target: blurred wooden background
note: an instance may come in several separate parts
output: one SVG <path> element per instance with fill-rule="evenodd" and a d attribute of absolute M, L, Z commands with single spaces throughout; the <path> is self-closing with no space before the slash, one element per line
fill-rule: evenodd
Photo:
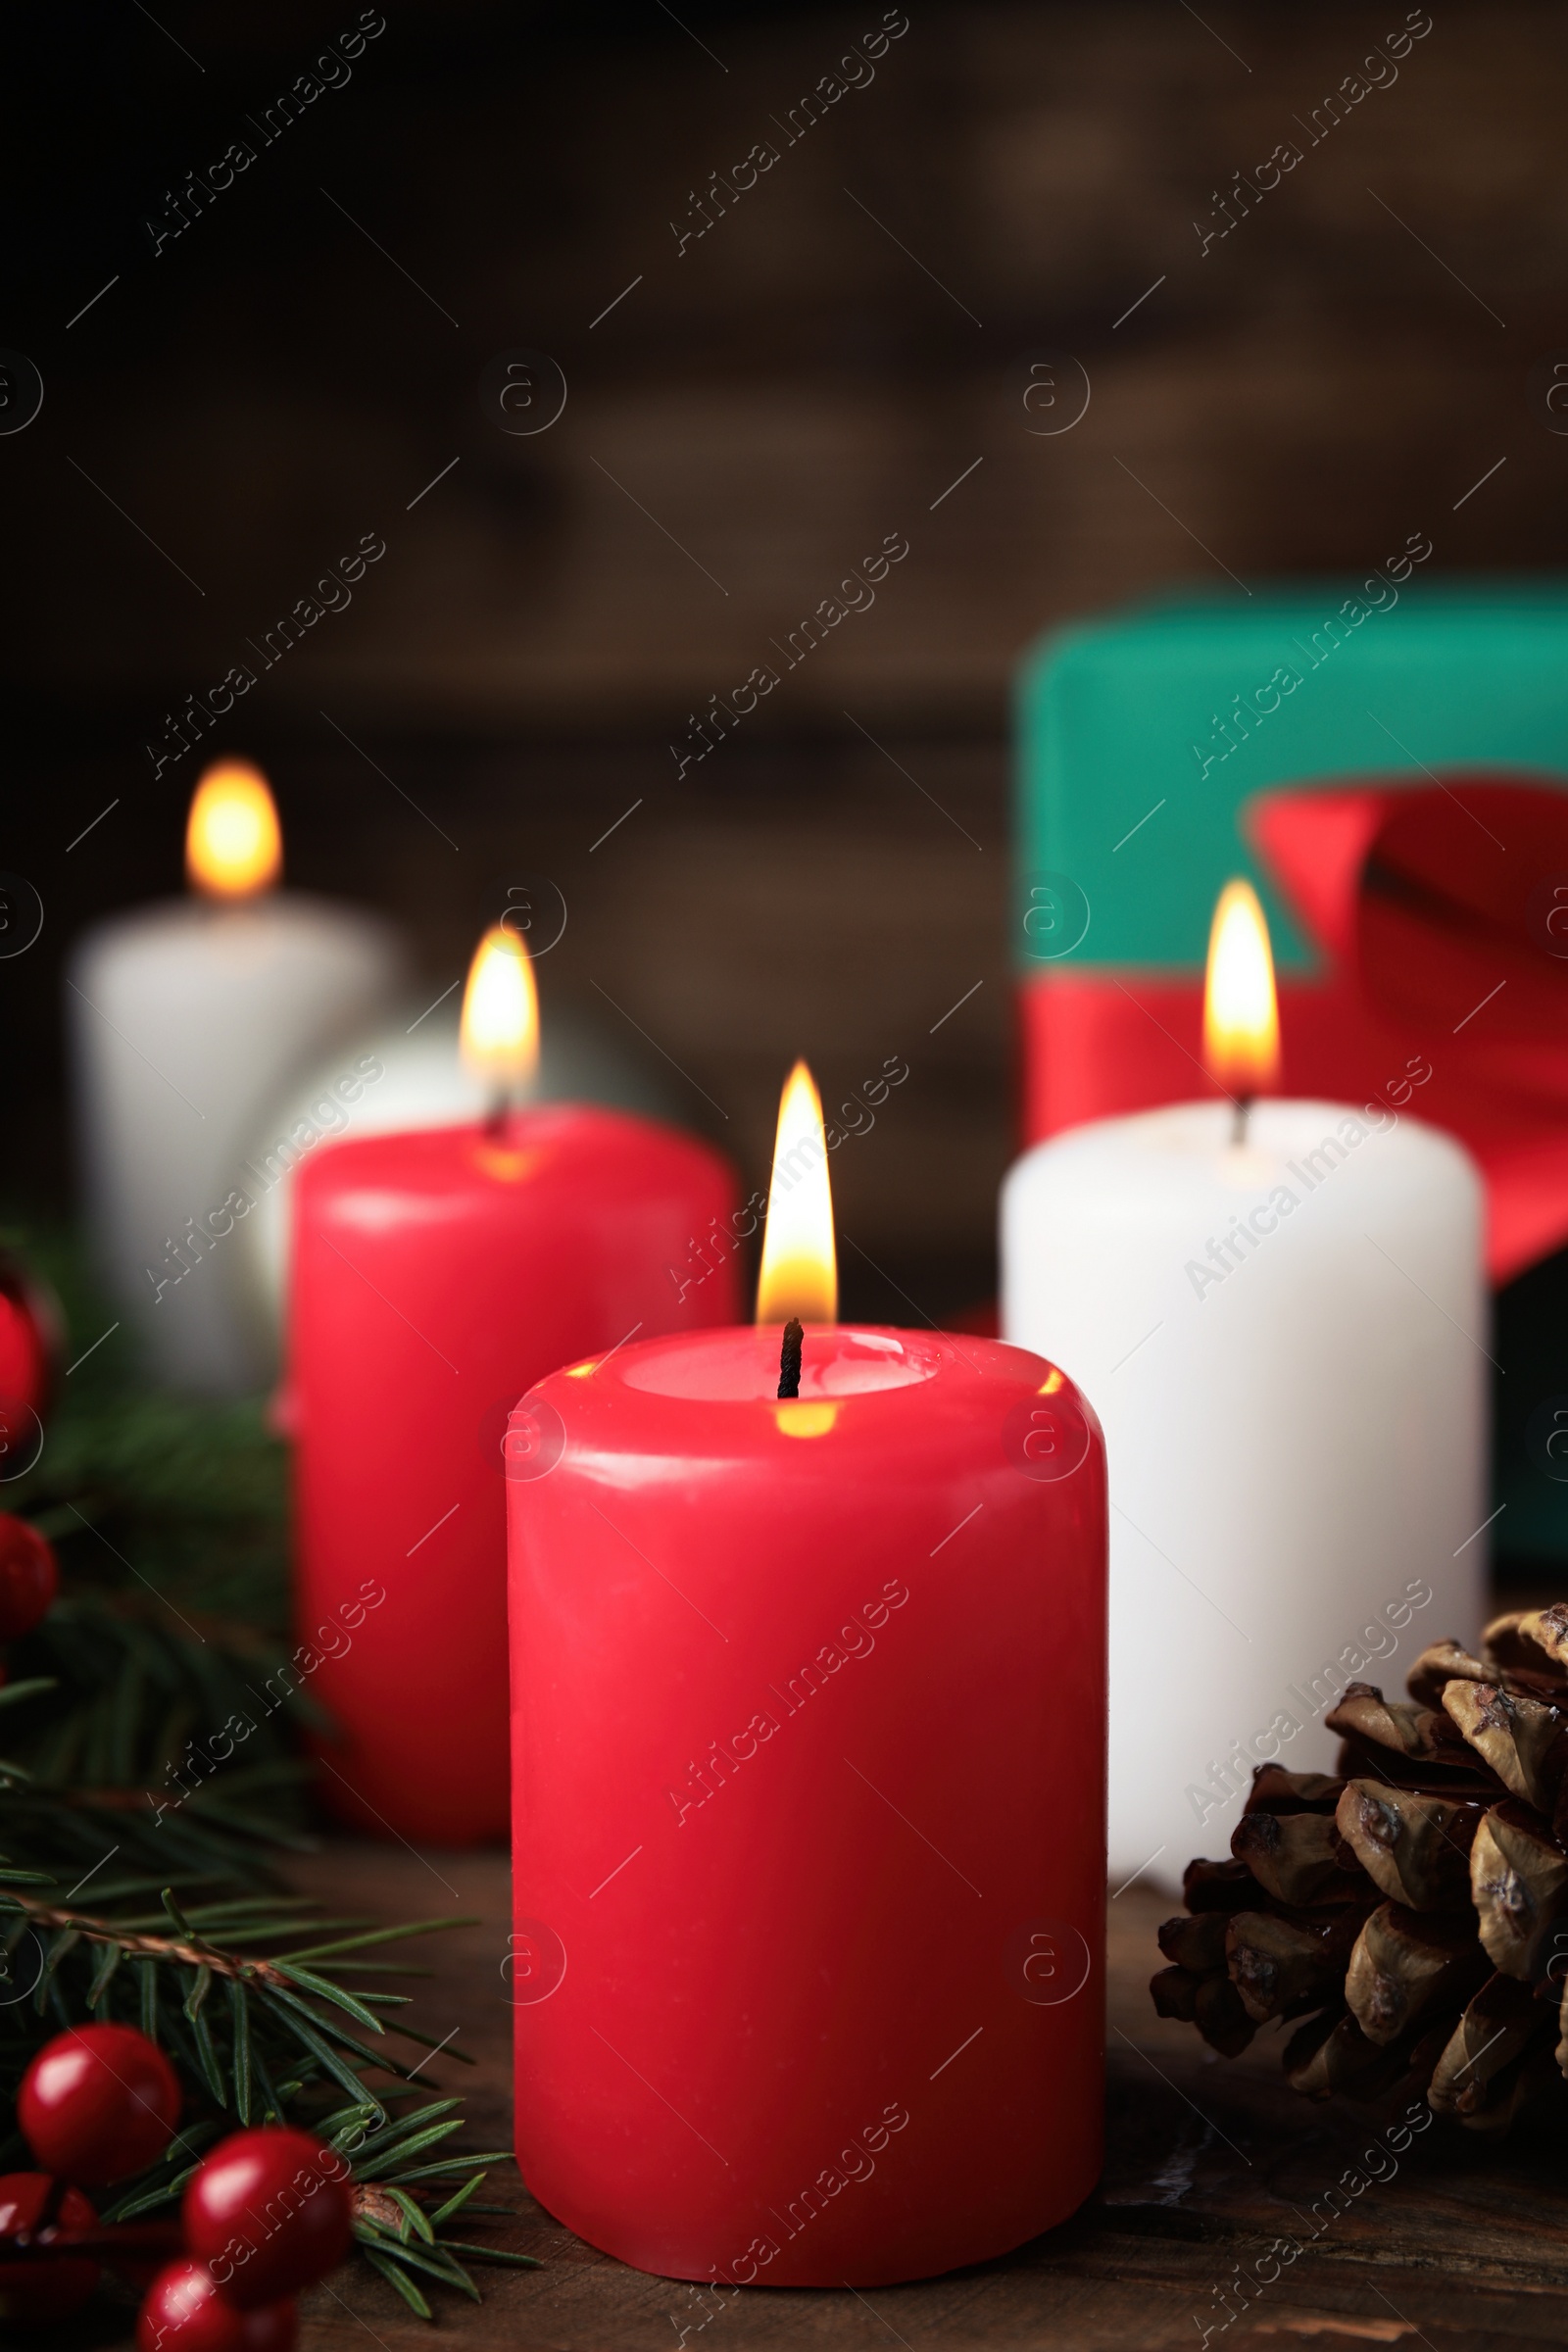
<path fill-rule="evenodd" d="M 1006 900 L 1008 679 L 1040 628 L 1181 578 L 1236 593 L 1281 571 L 1358 567 L 1425 529 L 1440 572 L 1558 564 L 1568 452 L 1531 397 L 1531 370 L 1568 341 L 1562 299 L 1568 22 L 1547 2 L 1440 11 L 1396 64 L 1362 67 L 1408 12 L 1139 2 L 926 8 L 793 145 L 781 125 L 883 10 L 504 6 L 497 0 L 388 0 L 384 29 L 267 145 L 253 122 L 360 19 L 352 6 L 168 4 L 156 16 L 67 5 L 13 30 L 6 122 L 9 301 L 0 336 L 43 372 L 42 414 L 0 443 L 0 516 L 9 553 L 3 866 L 43 892 L 45 935 L 0 973 L 16 1193 L 66 1181 L 57 999 L 61 950 L 102 909 L 177 886 L 182 812 L 201 754 L 152 769 L 167 713 L 250 660 L 259 683 L 209 741 L 261 757 L 276 780 L 294 881 L 390 907 L 414 932 L 433 996 L 519 869 L 557 880 L 570 915 L 542 986 L 655 1062 L 682 1106 L 762 1179 L 781 1072 L 804 1050 L 831 1092 L 902 1054 L 911 1079 L 834 1162 L 852 1307 L 942 1317 L 989 1291 L 995 1193 L 1012 1139 Z M 517 348 L 550 355 L 568 386 L 560 420 L 529 437 L 504 433 L 479 398 L 486 364 Z M 909 544 L 875 595 L 789 671 L 772 649 L 892 532 Z M 246 651 L 368 531 L 387 553 L 270 670 Z M 670 745 L 766 662 L 778 687 L 680 778 Z M 238 138 L 257 159 L 155 254 L 147 227 Z M 680 250 L 698 196 L 763 139 L 779 161 Z M 1302 158 L 1220 239 L 1220 198 L 1285 141 Z M 1373 71 L 1383 76 L 1325 129 L 1324 99 Z M 1056 409 L 1024 406 L 1033 363 L 1051 363 Z"/>

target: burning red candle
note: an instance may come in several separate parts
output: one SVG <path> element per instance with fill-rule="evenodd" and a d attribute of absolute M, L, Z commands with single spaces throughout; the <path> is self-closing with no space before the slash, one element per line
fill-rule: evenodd
<path fill-rule="evenodd" d="M 994 1342 L 837 1326 L 821 1114 L 803 1067 L 782 1108 L 757 1327 L 645 1340 L 551 1375 L 513 1413 L 507 1440 L 512 1643 L 517 2154 L 528 2187 L 588 2241 L 647 2271 L 721 2284 L 865 2285 L 929 2275 L 1003 2253 L 1069 2215 L 1098 2178 L 1102 2085 L 1105 1487 L 1099 1425 L 1068 1381 L 1041 1358 Z M 781 1321 L 801 1315 L 799 1395 L 780 1396 Z"/>
<path fill-rule="evenodd" d="M 504 1089 L 531 1075 L 538 1029 L 532 974 L 520 942 L 499 929 L 480 946 L 465 999 L 464 1051 L 497 1086 L 497 1112 L 484 1124 L 339 1141 L 311 1158 L 299 1172 L 291 1270 L 289 1416 L 296 1441 L 296 1678 L 327 1709 L 343 1739 L 321 1744 L 323 1793 L 344 1818 L 367 1830 L 454 1844 L 505 1836 L 509 1815 L 503 1437 L 516 1396 L 552 1367 L 643 1334 L 694 1328 L 734 1313 L 733 1260 L 722 1258 L 699 1288 L 670 1277 L 690 1260 L 692 1240 L 731 1212 L 737 1195 L 727 1163 L 700 1142 L 638 1117 L 578 1104 L 507 1111 Z"/>

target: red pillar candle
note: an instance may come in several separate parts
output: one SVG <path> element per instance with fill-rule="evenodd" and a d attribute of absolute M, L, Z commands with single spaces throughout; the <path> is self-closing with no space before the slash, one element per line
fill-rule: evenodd
<path fill-rule="evenodd" d="M 1102 2082 L 1105 1501 L 1102 1442 L 1090 1407 L 1043 1359 L 994 1342 L 808 1323 L 798 1397 L 780 1401 L 778 1322 L 644 1341 L 551 1375 L 512 1415 L 508 1437 L 515 1919 L 509 1975 L 515 2009 L 517 2154 L 529 2189 L 588 2241 L 647 2271 L 720 2283 L 872 2286 L 1000 2255 L 1070 2214 L 1100 2168 Z M 776 1172 L 768 1233 L 789 1240 Z"/>
<path fill-rule="evenodd" d="M 323 1793 L 342 1817 L 367 1830 L 454 1844 L 505 1837 L 509 1815 L 504 1444 L 508 1413 L 527 1386 L 561 1363 L 642 1334 L 696 1328 L 734 1313 L 733 1260 L 722 1257 L 699 1287 L 688 1282 L 692 1240 L 731 1213 L 737 1196 L 729 1166 L 702 1143 L 641 1118 L 584 1105 L 547 1105 L 451 1129 L 342 1140 L 311 1157 L 298 1171 L 291 1271 L 289 1417 L 295 1439 L 297 1673 L 341 1735 L 321 1744 Z"/>

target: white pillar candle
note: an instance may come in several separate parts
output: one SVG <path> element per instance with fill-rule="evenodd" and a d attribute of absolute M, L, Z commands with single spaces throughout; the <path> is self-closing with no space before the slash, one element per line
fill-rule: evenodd
<path fill-rule="evenodd" d="M 67 971 L 82 1186 L 97 1255 L 114 1303 L 139 1337 L 155 1375 L 172 1385 L 216 1395 L 242 1393 L 266 1378 L 269 1345 L 252 1307 L 234 1232 L 251 1193 L 242 1166 L 270 1102 L 333 1045 L 379 1017 L 401 981 L 401 956 L 392 930 L 377 918 L 312 898 L 270 890 L 278 862 L 275 817 L 256 771 L 231 768 L 204 779 L 193 807 L 189 860 L 210 894 L 140 909 L 98 926 L 77 944 Z"/>
<path fill-rule="evenodd" d="M 1482 1614 L 1488 1365 L 1480 1178 L 1457 1144 L 1380 1102 L 1359 1111 L 1325 1102 L 1260 1101 L 1240 1145 L 1230 1102 L 1194 1102 L 1073 1129 L 1030 1151 L 1007 1175 L 1002 1200 L 1004 1326 L 1006 1338 L 1054 1361 L 1086 1392 L 1105 1430 L 1111 1508 L 1109 1858 L 1113 1885 L 1139 1870 L 1171 1886 L 1194 1854 L 1225 1854 L 1253 1764 L 1275 1757 L 1293 1770 L 1329 1766 L 1335 1748 L 1319 1718 L 1349 1679 L 1375 1680 L 1397 1693 L 1419 1649 L 1444 1634 L 1473 1641 Z"/>

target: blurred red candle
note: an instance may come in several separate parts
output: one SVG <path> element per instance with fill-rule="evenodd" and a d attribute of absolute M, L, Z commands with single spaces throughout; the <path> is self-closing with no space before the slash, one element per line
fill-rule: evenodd
<path fill-rule="evenodd" d="M 781 1116 L 757 1327 L 647 1340 L 551 1375 L 516 1408 L 508 1435 L 514 1775 L 515 2103 L 518 2164 L 538 2200 L 592 2243 L 644 2270 L 719 2284 L 873 2286 L 1001 2255 L 1069 2215 L 1100 2172 L 1102 2083 L 1105 1491 L 1099 1425 L 1069 1383 L 1042 1359 L 999 1343 L 835 1326 L 830 1210 L 815 1094 L 804 1072 Z M 780 1322 L 807 1316 L 799 1397 L 779 1401 Z"/>
<path fill-rule="evenodd" d="M 734 1261 L 724 1258 L 698 1289 L 669 1273 L 689 1261 L 692 1239 L 731 1212 L 737 1196 L 729 1167 L 703 1144 L 643 1119 L 584 1105 L 548 1105 L 444 1130 L 345 1140 L 313 1156 L 299 1171 L 290 1283 L 288 1413 L 295 1453 L 297 1673 L 342 1736 L 321 1742 L 323 1792 L 342 1817 L 365 1830 L 458 1845 L 505 1836 L 509 1817 L 505 1515 L 502 1448 L 509 1411 L 531 1382 L 591 1349 L 731 1316 Z M 501 1089 L 531 1076 L 538 1031 L 531 968 L 520 943 L 502 929 L 481 944 L 465 998 L 464 1051 Z"/>

